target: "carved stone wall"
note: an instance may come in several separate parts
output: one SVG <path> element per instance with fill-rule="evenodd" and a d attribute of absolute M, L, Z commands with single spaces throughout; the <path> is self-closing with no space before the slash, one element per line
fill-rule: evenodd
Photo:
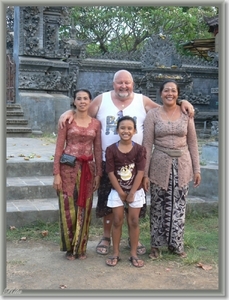
<path fill-rule="evenodd" d="M 112 82 L 114 73 L 120 69 L 127 69 L 132 73 L 135 84 L 135 92 L 140 92 L 149 97 L 156 102 L 161 103 L 159 92 L 159 85 L 165 80 L 170 78 L 177 81 L 181 89 L 180 99 L 187 99 L 193 104 L 196 110 L 195 121 L 197 127 L 202 129 L 206 120 L 208 128 L 211 128 L 211 120 L 218 120 L 218 68 L 209 66 L 209 67 L 199 65 L 195 66 L 185 65 L 187 66 L 175 67 L 155 66 L 147 69 L 142 67 L 142 63 L 140 62 L 119 60 L 85 59 L 81 61 L 76 88 L 85 87 L 90 89 L 94 97 L 101 93 L 113 89 Z"/>
<path fill-rule="evenodd" d="M 212 120 L 218 119 L 218 94 L 212 90 L 218 88 L 218 63 L 216 60 L 208 61 L 199 57 L 190 57 L 184 56 L 178 53 L 170 37 L 166 36 L 154 35 L 148 41 L 142 53 L 142 70 L 146 72 L 144 76 L 136 79 L 137 86 L 139 90 L 150 97 L 154 98 L 160 103 L 160 96 L 158 92 L 159 85 L 166 79 L 174 79 L 179 85 L 181 89 L 180 99 L 188 99 L 195 107 L 197 112 L 196 117 L 196 121 L 202 123 L 203 120 L 211 121 Z"/>
<path fill-rule="evenodd" d="M 19 39 L 19 55 L 33 56 L 37 57 L 58 58 L 62 59 L 70 54 L 70 50 L 59 47 L 58 33 L 60 25 L 69 24 L 69 13 L 67 8 L 59 6 L 59 7 L 30 6 L 23 7 L 22 6 L 15 9 L 17 15 L 15 19 L 19 19 Z"/>
<path fill-rule="evenodd" d="M 71 53 L 71 45 L 59 41 L 59 26 L 65 24 L 69 24 L 69 8 L 61 6 L 22 6 L 14 8 L 14 57 L 16 65 L 16 102 L 20 102 L 31 127 L 34 123 L 44 131 L 49 132 L 56 131 L 56 125 L 60 114 L 69 108 L 71 100 L 69 96 L 72 86 L 77 80 L 76 65 L 74 69 L 70 68 L 70 64 L 67 60 Z M 49 112 L 50 118 L 44 109 L 45 108 Z"/>
<path fill-rule="evenodd" d="M 120 69 L 128 69 L 132 74 L 134 79 L 136 92 L 141 92 L 160 104 L 160 96 L 158 92 L 159 85 L 166 79 L 171 78 L 176 80 L 181 88 L 180 98 L 189 100 L 195 107 L 198 113 L 196 119 L 213 121 L 218 118 L 218 93 L 214 91 L 218 90 L 218 67 L 214 65 L 214 61 L 210 63 L 198 58 L 189 59 L 178 54 L 172 42 L 168 37 L 162 38 L 156 35 L 151 38 L 142 53 L 140 61 L 136 61 L 112 59 L 95 59 L 85 58 L 84 43 L 77 41 L 73 38 L 67 40 L 58 38 L 58 29 L 61 24 L 70 24 L 68 8 L 64 7 L 23 6 L 25 7 L 15 7 L 14 24 L 14 55 L 16 66 L 16 102 L 20 102 L 31 124 L 36 123 L 45 132 L 56 132 L 57 122 L 61 113 L 69 109 L 73 90 L 84 87 L 90 89 L 93 97 L 101 93 L 112 89 L 113 74 Z"/>

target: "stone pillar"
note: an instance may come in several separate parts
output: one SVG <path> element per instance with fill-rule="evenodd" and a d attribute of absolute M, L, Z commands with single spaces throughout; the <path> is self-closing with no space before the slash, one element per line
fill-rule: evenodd
<path fill-rule="evenodd" d="M 66 60 L 70 54 L 70 49 L 65 44 L 64 48 L 59 41 L 59 27 L 63 24 L 69 24 L 69 13 L 68 8 L 59 6 L 58 7 L 30 6 L 15 6 L 14 13 L 14 58 L 16 65 L 16 103 L 20 103 L 31 128 L 36 127 L 37 131 L 39 127 L 43 132 L 51 133 L 57 131 L 57 123 L 60 115 L 65 111 L 69 109 L 71 100 L 69 92 L 73 83 L 76 79 L 75 74 L 69 70 L 69 64 Z"/>

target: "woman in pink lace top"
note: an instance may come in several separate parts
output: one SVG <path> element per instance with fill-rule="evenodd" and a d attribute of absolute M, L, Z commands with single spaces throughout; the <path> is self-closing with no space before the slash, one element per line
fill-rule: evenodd
<path fill-rule="evenodd" d="M 66 126 L 58 131 L 54 161 L 53 173 L 54 177 L 53 187 L 56 189 L 58 195 L 59 203 L 60 229 L 61 242 L 60 251 L 67 251 L 66 254 L 67 259 L 72 260 L 76 258 L 82 259 L 86 259 L 86 250 L 89 234 L 89 226 L 91 218 L 91 213 L 93 197 L 93 192 L 98 189 L 102 172 L 102 159 L 101 136 L 101 124 L 97 119 L 93 118 L 88 115 L 88 108 L 91 102 L 91 95 L 89 90 L 81 89 L 74 92 L 74 101 L 73 105 L 76 109 L 74 120 L 70 125 L 66 120 Z M 60 158 L 63 153 L 74 155 L 77 159 L 74 167 L 60 163 Z"/>
<path fill-rule="evenodd" d="M 144 124 L 144 131 L 143 144 L 147 151 L 146 167 L 143 182 L 145 190 L 150 192 L 151 199 L 150 216 L 151 250 L 149 257 L 153 259 L 160 257 L 160 248 L 166 246 L 173 253 L 182 257 L 186 257 L 184 250 L 184 232 L 186 201 L 186 197 L 188 193 L 189 182 L 193 179 L 194 187 L 199 186 L 201 180 L 200 171 L 198 148 L 194 119 L 183 113 L 177 103 L 180 90 L 176 82 L 172 80 L 167 80 L 160 86 L 160 93 L 163 105 L 159 108 L 151 109 L 147 114 Z"/>

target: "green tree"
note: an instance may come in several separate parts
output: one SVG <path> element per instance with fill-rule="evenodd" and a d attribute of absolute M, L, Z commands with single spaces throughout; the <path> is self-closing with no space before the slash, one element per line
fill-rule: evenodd
<path fill-rule="evenodd" d="M 161 34 L 161 36 L 171 36 L 176 45 L 195 39 L 212 37 L 204 20 L 204 16 L 213 16 L 217 14 L 217 8 L 209 6 L 181 7 L 183 6 L 84 6 L 86 7 L 77 6 L 72 9 L 72 23 L 70 27 L 62 27 L 61 32 L 62 36 L 70 36 L 78 40 L 87 42 L 87 46 L 86 50 L 89 55 L 112 53 L 132 53 L 141 50 L 148 38 L 155 34 Z"/>

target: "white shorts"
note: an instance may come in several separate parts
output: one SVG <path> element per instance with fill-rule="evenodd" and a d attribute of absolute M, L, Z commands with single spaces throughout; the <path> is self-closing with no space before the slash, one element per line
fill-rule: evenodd
<path fill-rule="evenodd" d="M 145 203 L 145 193 L 142 187 L 141 189 L 136 191 L 135 195 L 134 200 L 132 203 L 128 203 L 130 207 L 135 208 L 142 208 Z M 122 200 L 120 198 L 116 190 L 112 189 L 108 197 L 108 199 L 107 206 L 112 208 L 115 207 L 123 206 L 124 205 Z"/>

